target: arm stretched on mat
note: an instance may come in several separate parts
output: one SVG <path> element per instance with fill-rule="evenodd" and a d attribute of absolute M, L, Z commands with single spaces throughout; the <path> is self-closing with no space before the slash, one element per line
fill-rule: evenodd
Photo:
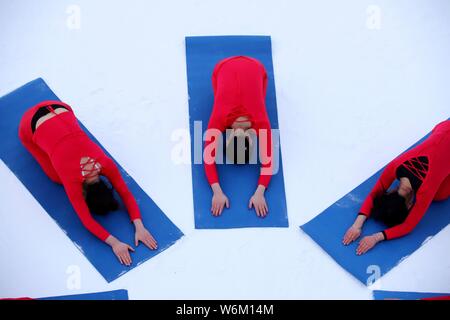
<path fill-rule="evenodd" d="M 99 224 L 92 216 L 90 212 L 102 215 L 118 209 L 118 203 L 114 197 L 113 189 L 109 187 L 101 177 L 106 176 L 123 201 L 127 209 L 131 220 L 134 224 L 136 229 L 135 238 L 135 246 L 141 241 L 151 249 L 157 249 L 157 244 L 153 237 L 145 228 L 142 222 L 139 207 L 124 181 L 115 163 L 105 154 L 101 148 L 92 141 L 80 127 L 71 107 L 59 101 L 43 101 L 30 109 L 22 116 L 19 132 L 19 137 L 25 147 L 34 157 L 52 181 L 62 184 L 74 209 L 84 226 L 94 235 L 111 246 L 113 251 L 122 264 L 131 265 L 129 250 L 134 251 L 133 247 L 119 241 Z"/>
<path fill-rule="evenodd" d="M 433 200 L 445 200 L 450 194 L 448 183 L 450 172 L 450 119 L 437 125 L 427 139 L 420 144 L 401 155 L 391 162 L 384 170 L 381 176 L 364 202 L 354 223 L 344 235 L 343 244 L 347 245 L 359 238 L 362 232 L 362 228 L 367 219 L 371 217 L 384 223 L 388 227 L 383 231 L 365 237 L 361 240 L 356 253 L 360 255 L 365 253 L 381 241 L 402 237 L 410 233 L 422 219 Z M 400 181 L 398 187 L 390 190 L 391 185 L 396 178 Z"/>
<path fill-rule="evenodd" d="M 262 165 L 260 175 L 255 192 L 249 201 L 249 208 L 254 207 L 258 217 L 265 217 L 268 213 L 268 208 L 265 200 L 264 193 L 269 184 L 272 173 L 272 145 L 271 128 L 264 102 L 267 89 L 267 75 L 263 65 L 258 61 L 252 58 L 240 56 L 227 58 L 219 62 L 215 67 L 212 78 L 212 82 L 215 96 L 213 110 L 209 121 L 205 144 L 205 173 L 213 192 L 211 212 L 215 216 L 220 216 L 224 208 L 229 208 L 229 201 L 220 185 L 216 165 L 216 150 L 218 150 L 218 140 L 226 129 L 231 129 L 232 133 L 227 142 L 227 150 L 230 143 L 235 148 L 234 157 L 234 163 L 248 163 L 249 155 L 245 154 L 245 160 L 241 162 L 236 160 L 239 156 L 238 145 L 245 145 L 238 143 L 240 139 L 251 145 L 251 130 L 260 138 L 259 148 Z M 245 153 L 251 148 L 247 146 Z"/>

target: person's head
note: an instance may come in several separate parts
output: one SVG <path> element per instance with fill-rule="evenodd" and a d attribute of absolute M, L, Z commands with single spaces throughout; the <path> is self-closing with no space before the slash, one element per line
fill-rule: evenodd
<path fill-rule="evenodd" d="M 374 199 L 373 204 L 372 217 L 377 220 L 383 223 L 388 227 L 392 227 L 400 224 L 404 222 L 407 217 L 409 213 L 409 207 L 407 198 L 403 196 L 399 193 L 399 189 L 394 191 L 388 192 Z"/>
<path fill-rule="evenodd" d="M 112 187 L 109 187 L 100 177 L 97 180 L 84 183 L 84 194 L 87 206 L 92 213 L 100 215 L 104 215 L 111 211 L 114 211 L 118 209 L 119 205 L 116 199 L 115 199 Z"/>
<path fill-rule="evenodd" d="M 224 151 L 226 156 L 231 163 L 236 164 L 249 164 L 252 156 L 253 143 L 249 133 L 241 129 L 237 129 L 232 132 L 226 140 L 224 147 Z"/>
<path fill-rule="evenodd" d="M 249 129 L 250 129 L 252 124 L 248 117 L 244 116 L 242 116 L 237 118 L 232 122 L 231 127 L 236 133 L 240 132 L 244 132 L 244 133 Z"/>

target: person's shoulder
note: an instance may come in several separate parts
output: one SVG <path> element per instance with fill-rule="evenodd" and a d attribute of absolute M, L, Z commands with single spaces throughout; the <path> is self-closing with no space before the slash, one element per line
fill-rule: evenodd
<path fill-rule="evenodd" d="M 214 73 L 217 73 L 222 66 L 228 62 L 233 60 L 238 57 L 236 56 L 230 56 L 232 57 L 228 57 L 218 61 L 215 66 L 214 71 Z"/>
<path fill-rule="evenodd" d="M 113 166 L 115 166 L 115 163 L 113 159 L 104 153 L 97 158 L 97 160 L 103 168 L 110 168 Z"/>
<path fill-rule="evenodd" d="M 264 64 L 259 60 L 253 57 L 247 56 L 239 56 L 239 58 L 247 59 L 248 60 L 254 63 L 260 67 L 265 73 L 266 71 Z"/>

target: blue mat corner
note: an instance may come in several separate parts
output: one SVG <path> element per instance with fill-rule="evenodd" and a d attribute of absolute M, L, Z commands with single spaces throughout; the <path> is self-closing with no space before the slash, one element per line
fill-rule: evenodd
<path fill-rule="evenodd" d="M 59 296 L 40 298 L 36 300 L 129 300 L 128 291 L 123 289 L 118 290 L 108 291 L 103 292 L 90 293 L 71 295 Z"/>

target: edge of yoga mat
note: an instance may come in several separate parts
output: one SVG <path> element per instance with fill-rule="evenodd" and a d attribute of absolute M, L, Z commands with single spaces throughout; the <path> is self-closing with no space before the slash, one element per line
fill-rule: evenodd
<path fill-rule="evenodd" d="M 63 187 L 50 181 L 38 164 L 22 145 L 17 135 L 18 125 L 24 111 L 39 102 L 45 100 L 60 100 L 41 78 L 32 81 L 0 98 L 0 115 L 9 114 L 17 124 L 12 127 L 7 123 L 0 120 L 0 130 L 12 138 L 10 142 L 0 145 L 0 158 L 15 175 L 74 244 L 104 278 L 110 282 L 155 256 L 168 248 L 181 238 L 183 234 L 124 169 L 116 162 L 121 173 L 130 190 L 135 196 L 141 211 L 144 222 L 155 237 L 159 245 L 158 250 L 152 252 L 141 243 L 131 255 L 133 260 L 132 266 L 127 267 L 120 264 L 109 246 L 99 240 L 84 228 L 73 209 L 64 191 Z M 134 230 L 121 200 L 117 197 L 121 204 L 121 209 L 105 216 L 93 216 L 97 221 L 122 241 L 131 244 L 134 248 Z M 110 156 L 110 155 L 79 121 L 81 126 L 90 137 Z M 13 103 L 23 109 L 19 112 L 9 111 Z M 21 151 L 12 152 L 10 152 L 22 147 Z M 46 194 L 52 194 L 51 200 Z M 16 141 L 12 135 L 17 136 Z"/>
<path fill-rule="evenodd" d="M 374 300 L 418 300 L 430 298 L 437 298 L 450 296 L 450 293 L 439 293 L 417 292 L 410 292 L 390 291 L 376 290 L 372 292 Z"/>
<path fill-rule="evenodd" d="M 278 148 L 279 158 L 279 172 L 273 176 L 265 195 L 269 208 L 269 215 L 262 219 L 257 217 L 254 209 L 248 209 L 248 202 L 254 191 L 259 174 L 259 164 L 249 169 L 249 165 L 230 168 L 225 168 L 226 165 L 217 165 L 222 187 L 230 200 L 231 209 L 225 209 L 220 217 L 213 217 L 210 211 L 212 193 L 204 172 L 203 164 L 193 164 L 195 149 L 194 121 L 203 120 L 202 134 L 206 129 L 214 101 L 211 80 L 211 76 L 215 65 L 222 59 L 230 56 L 245 55 L 256 58 L 264 64 L 269 78 L 266 100 L 267 110 L 273 130 L 279 128 L 271 42 L 271 36 L 186 36 L 185 40 L 188 90 L 189 96 L 189 120 L 191 143 L 191 167 L 194 201 L 195 229 L 259 228 L 265 227 L 274 228 L 289 226 L 284 181 L 281 148 Z M 232 188 L 236 186 L 248 185 L 254 181 L 254 185 L 234 191 Z M 273 143 L 279 147 L 281 142 L 279 140 Z M 209 52 L 204 48 L 210 48 Z"/>
<path fill-rule="evenodd" d="M 450 223 L 449 211 L 450 213 L 450 200 L 433 202 L 422 220 L 410 234 L 404 237 L 383 242 L 362 256 L 357 256 L 355 252 L 358 244 L 358 240 L 348 246 L 344 246 L 341 242 L 345 232 L 355 219 L 362 203 L 382 173 L 384 167 L 370 177 L 314 218 L 300 227 L 305 233 L 345 270 L 367 286 L 383 276 L 417 250 Z M 363 232 L 360 239 L 365 236 L 385 229 L 386 227 L 370 218 L 365 224 Z M 427 138 L 428 134 L 404 152 L 414 147 Z M 434 219 L 429 219 L 432 214 Z"/>
<path fill-rule="evenodd" d="M 35 300 L 129 300 L 128 291 L 124 289 L 108 291 L 103 292 L 89 293 L 70 295 L 58 296 L 39 298 Z"/>

